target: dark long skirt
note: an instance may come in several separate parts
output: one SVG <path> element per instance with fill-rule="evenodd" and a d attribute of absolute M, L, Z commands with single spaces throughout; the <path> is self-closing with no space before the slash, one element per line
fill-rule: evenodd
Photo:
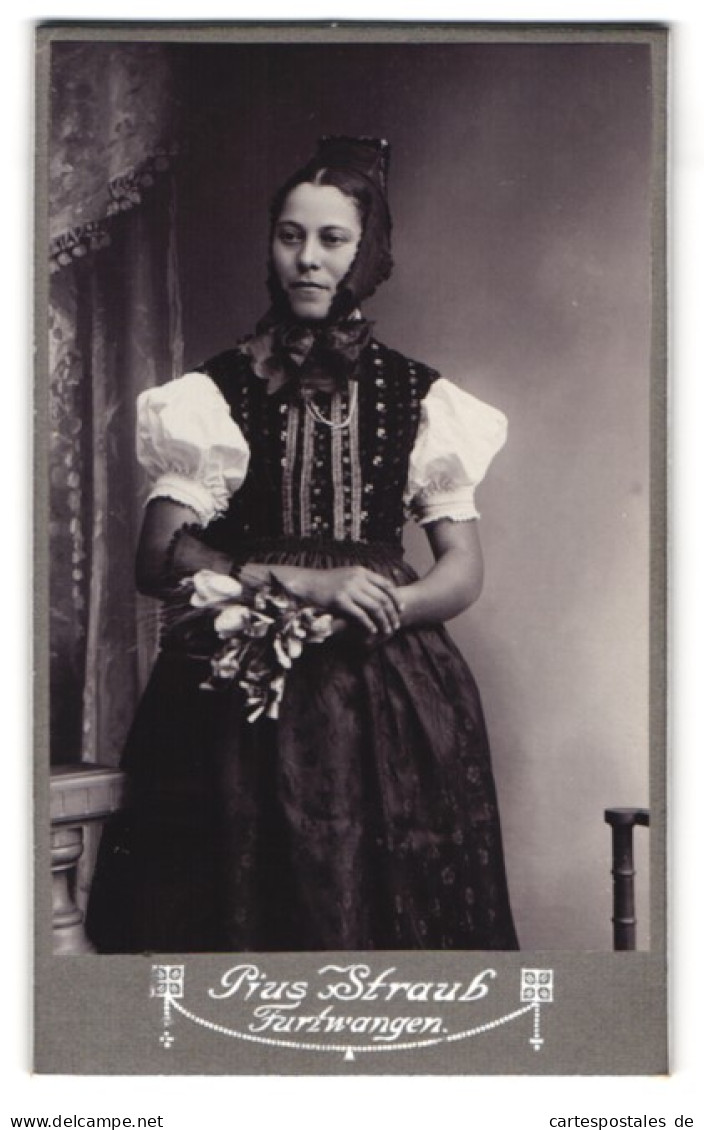
<path fill-rule="evenodd" d="M 87 930 L 98 950 L 107 953 L 416 949 L 516 949 L 517 943 L 508 898 L 498 813 L 486 731 L 477 689 L 468 667 L 442 627 L 404 631 L 371 651 L 341 636 L 307 648 L 289 673 L 279 720 L 247 722 L 239 689 L 211 692 L 199 689 L 209 665 L 174 651 L 162 651 L 137 712 L 122 761 L 129 780 L 126 808 L 104 830 L 89 904 Z M 416 576 L 404 562 L 375 561 L 374 567 L 404 584 Z"/>

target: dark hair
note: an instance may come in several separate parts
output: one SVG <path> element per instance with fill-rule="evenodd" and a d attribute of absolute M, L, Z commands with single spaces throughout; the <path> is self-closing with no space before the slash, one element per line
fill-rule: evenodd
<path fill-rule="evenodd" d="M 345 195 L 353 199 L 358 209 L 363 227 L 371 208 L 372 196 L 372 188 L 368 179 L 361 174 L 350 170 L 325 167 L 311 169 L 307 166 L 290 177 L 275 193 L 270 206 L 270 217 L 272 231 L 282 211 L 288 195 L 298 186 L 305 183 L 335 187 Z"/>
<path fill-rule="evenodd" d="M 358 304 L 373 293 L 379 284 L 388 278 L 393 268 L 391 249 L 391 218 L 386 199 L 375 183 L 364 174 L 351 169 L 325 166 L 315 159 L 295 173 L 276 191 L 270 206 L 270 248 L 273 241 L 275 227 L 289 194 L 300 185 L 306 183 L 334 187 L 354 201 L 359 213 L 362 226 L 362 234 L 355 258 L 346 276 L 339 285 L 328 316 L 332 320 L 349 315 Z M 270 255 L 268 277 L 268 286 L 272 302 L 273 313 L 282 314 L 289 312 L 287 299 L 282 289 Z"/>

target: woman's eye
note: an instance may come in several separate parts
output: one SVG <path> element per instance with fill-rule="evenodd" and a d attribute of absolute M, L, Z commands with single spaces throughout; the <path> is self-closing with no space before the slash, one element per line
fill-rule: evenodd
<path fill-rule="evenodd" d="M 349 242 L 349 237 L 346 233 L 334 230 L 320 233 L 318 237 L 319 244 L 324 247 L 334 249 L 343 246 Z M 280 243 L 285 246 L 297 246 L 304 242 L 305 237 L 303 232 L 292 228 L 290 229 L 285 228 L 277 230 L 277 238 Z"/>

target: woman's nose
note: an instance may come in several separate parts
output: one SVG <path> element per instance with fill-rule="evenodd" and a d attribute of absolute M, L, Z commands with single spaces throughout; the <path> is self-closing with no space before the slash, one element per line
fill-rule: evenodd
<path fill-rule="evenodd" d="M 309 237 L 302 242 L 299 247 L 298 258 L 298 267 L 300 271 L 316 270 L 320 265 L 319 245 L 313 237 Z"/>

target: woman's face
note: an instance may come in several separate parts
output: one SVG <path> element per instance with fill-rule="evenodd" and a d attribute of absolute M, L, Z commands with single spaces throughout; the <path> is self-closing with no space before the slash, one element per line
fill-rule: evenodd
<path fill-rule="evenodd" d="M 288 195 L 274 227 L 272 253 L 275 270 L 294 314 L 301 319 L 318 320 L 326 317 L 340 282 L 347 274 L 354 260 L 362 232 L 361 218 L 355 201 L 333 186 L 304 183 L 295 187 Z"/>

